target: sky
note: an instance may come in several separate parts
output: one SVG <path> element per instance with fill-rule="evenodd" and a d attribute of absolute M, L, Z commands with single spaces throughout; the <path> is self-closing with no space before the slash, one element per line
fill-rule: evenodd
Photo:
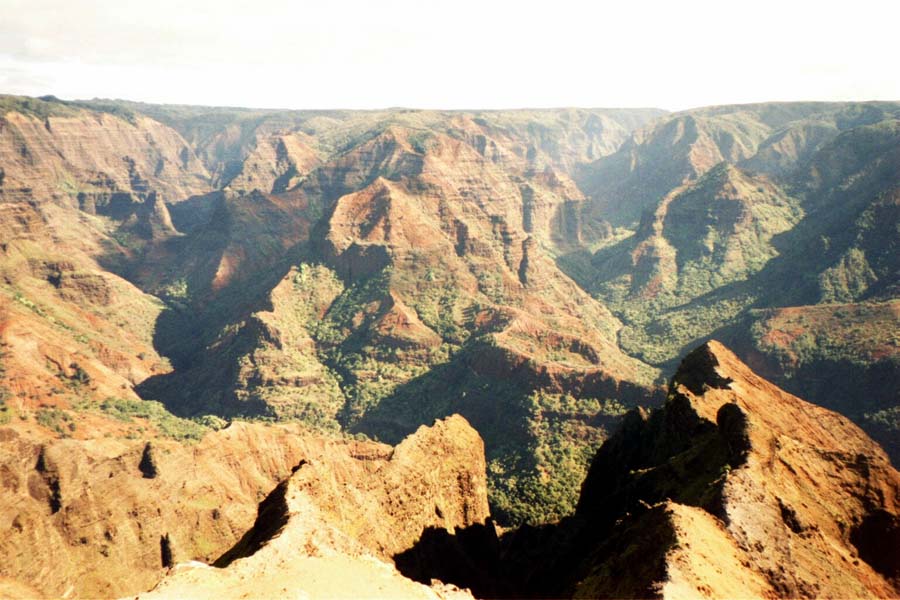
<path fill-rule="evenodd" d="M 900 0 L 855 0 L 848 2 L 792 0 L 712 1 L 700 0 L 641 1 L 565 0 L 542 1 L 440 0 L 254 0 L 0 0 L 0 94 L 53 95 L 64 99 L 119 98 L 149 102 L 273 108 L 380 108 L 401 106 L 419 108 L 659 107 L 672 111 L 715 104 L 795 100 L 900 100 L 897 26 L 900 21 Z"/>

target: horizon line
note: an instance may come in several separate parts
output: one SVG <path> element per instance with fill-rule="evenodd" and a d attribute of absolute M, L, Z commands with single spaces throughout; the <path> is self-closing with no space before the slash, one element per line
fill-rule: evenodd
<path fill-rule="evenodd" d="M 513 112 L 579 110 L 650 110 L 673 114 L 719 107 L 740 106 L 757 106 L 769 104 L 900 104 L 900 99 L 830 100 L 807 99 L 803 100 L 774 100 L 739 102 L 729 102 L 717 104 L 702 104 L 685 108 L 674 109 L 648 105 L 634 106 L 570 105 L 506 107 L 494 108 L 430 108 L 398 105 L 381 107 L 359 108 L 334 107 L 326 108 L 289 108 L 285 107 L 173 102 L 156 102 L 152 101 L 102 97 L 65 99 L 53 94 L 31 95 L 0 92 L 0 96 L 16 98 L 26 98 L 46 102 L 58 102 L 63 104 L 108 102 L 186 108 L 284 112 L 396 112 L 400 111 L 421 112 Z"/>

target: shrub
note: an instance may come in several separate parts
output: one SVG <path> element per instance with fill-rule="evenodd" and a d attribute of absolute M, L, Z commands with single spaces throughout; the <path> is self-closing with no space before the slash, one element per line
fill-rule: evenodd
<path fill-rule="evenodd" d="M 67 411 L 62 410 L 55 408 L 42 408 L 37 411 L 35 416 L 37 423 L 45 428 L 50 429 L 65 437 L 69 431 L 73 431 L 71 417 Z"/>
<path fill-rule="evenodd" d="M 210 427 L 193 420 L 178 417 L 167 411 L 160 402 L 149 400 L 136 400 L 112 398 L 108 398 L 99 404 L 99 409 L 104 413 L 123 422 L 131 422 L 133 418 L 140 418 L 145 419 L 155 425 L 162 436 L 181 441 L 200 440 Z"/>

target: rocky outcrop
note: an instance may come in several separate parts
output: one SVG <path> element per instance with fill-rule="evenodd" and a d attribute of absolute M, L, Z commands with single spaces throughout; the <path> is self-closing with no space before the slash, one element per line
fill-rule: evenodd
<path fill-rule="evenodd" d="M 103 224 L 76 209 L 47 202 L 0 203 L 0 336 L 4 368 L 0 386 L 10 394 L 9 406 L 24 414 L 43 407 L 68 408 L 75 403 L 112 398 L 138 399 L 131 388 L 144 379 L 168 369 L 153 346 L 155 320 L 163 309 L 161 302 L 109 270 L 104 254 L 114 243 Z"/>
<path fill-rule="evenodd" d="M 233 548 L 216 561 L 217 570 L 199 564 L 177 565 L 154 590 L 139 597 L 209 597 L 238 598 L 249 592 L 254 596 L 301 592 L 311 597 L 467 597 L 450 586 L 423 586 L 401 576 L 390 563 L 393 556 L 413 546 L 425 530 L 439 529 L 451 532 L 485 522 L 488 517 L 484 453 L 479 436 L 461 417 L 455 416 L 419 430 L 394 448 L 362 443 L 349 443 L 344 451 L 301 459 L 291 476 L 280 484 L 260 505 L 256 523 Z"/>
<path fill-rule="evenodd" d="M 666 406 L 653 414 L 632 413 L 621 430 L 600 449 L 585 482 L 577 513 L 596 533 L 607 532 L 608 540 L 597 546 L 576 577 L 574 595 L 590 597 L 652 596 L 675 597 L 685 593 L 699 597 L 744 596 L 815 597 L 892 597 L 898 593 L 898 565 L 892 556 L 900 529 L 900 475 L 892 468 L 883 450 L 847 419 L 790 395 L 754 374 L 722 345 L 711 341 L 687 356 L 672 381 Z M 645 553 L 644 562 L 657 565 L 653 570 L 635 571 L 618 551 L 637 540 L 632 552 Z M 659 540 L 651 547 L 640 540 Z"/>
<path fill-rule="evenodd" d="M 0 518 L 9 525 L 0 531 L 0 553 L 3 557 L 2 575 L 32 585 L 48 596 L 114 597 L 150 588 L 163 574 L 163 549 L 176 561 L 195 559 L 211 561 L 232 546 L 253 523 L 256 505 L 303 456 L 316 455 L 334 442 L 305 433 L 297 427 L 268 427 L 236 423 L 192 446 L 164 439 L 148 442 L 106 438 L 48 441 L 23 427 L 1 427 L 0 476 L 4 492 L 0 496 Z"/>
<path fill-rule="evenodd" d="M 241 170 L 229 181 L 225 182 L 225 189 L 248 193 L 254 190 L 273 193 L 280 193 L 295 187 L 307 177 L 310 171 L 318 165 L 320 160 L 316 150 L 314 138 L 299 131 L 258 137 L 254 148 L 241 164 Z"/>
<path fill-rule="evenodd" d="M 736 334 L 726 341 L 756 372 L 796 395 L 807 398 L 816 398 L 822 406 L 848 416 L 884 448 L 895 466 L 900 464 L 900 422 L 893 416 L 900 414 L 896 387 L 884 383 L 900 380 L 900 356 L 893 341 L 897 322 L 900 318 L 900 299 L 881 302 L 847 303 L 775 308 L 756 312 L 746 327 L 754 334 L 742 339 Z"/>
<path fill-rule="evenodd" d="M 438 347 L 442 342 L 440 336 L 423 324 L 416 312 L 408 307 L 396 295 L 390 294 L 381 307 L 381 313 L 374 324 L 375 332 L 373 339 L 385 348 L 426 349 Z"/>
<path fill-rule="evenodd" d="M 891 467 L 883 450 L 847 419 L 788 394 L 756 375 L 719 342 L 709 342 L 686 356 L 671 383 L 665 406 L 652 412 L 635 408 L 595 455 L 575 513 L 556 524 L 514 529 L 498 537 L 475 526 L 448 536 L 440 532 L 423 536 L 414 547 L 395 558 L 404 572 L 422 582 L 440 574 L 445 581 L 472 588 L 477 597 L 681 598 L 762 597 L 897 597 L 900 569 L 895 551 L 900 533 L 900 473 Z"/>
<path fill-rule="evenodd" d="M 0 501 L 0 517 L 12 526 L 0 532 L 1 575 L 32 586 L 49 596 L 113 597 L 149 589 L 174 565 L 195 560 L 229 567 L 222 569 L 178 566 L 157 590 L 165 595 L 209 596 L 220 584 L 234 586 L 240 593 L 308 585 L 311 593 L 351 594 L 350 574 L 385 580 L 386 594 L 407 590 L 424 597 L 434 597 L 434 591 L 405 579 L 392 569 L 391 557 L 411 547 L 426 528 L 452 531 L 483 523 L 488 519 L 484 450 L 478 434 L 460 417 L 452 417 L 417 432 L 396 447 L 325 436 L 299 428 L 235 423 L 206 437 L 194 447 L 163 440 L 148 442 L 96 439 L 88 443 L 67 440 L 40 445 L 10 428 L 1 428 L 0 477 L 4 491 Z M 327 568 L 332 579 L 310 583 L 298 576 Z"/>

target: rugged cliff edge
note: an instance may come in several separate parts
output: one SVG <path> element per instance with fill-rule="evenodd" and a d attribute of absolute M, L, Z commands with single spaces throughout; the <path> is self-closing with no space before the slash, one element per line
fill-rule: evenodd
<path fill-rule="evenodd" d="M 2 428 L 0 519 L 13 525 L 0 532 L 0 583 L 9 578 L 7 593 L 16 598 L 18 584 L 26 584 L 49 597 L 110 597 L 141 592 L 155 585 L 169 567 L 191 560 L 230 566 L 224 569 L 197 566 L 176 568 L 153 595 L 219 597 L 222 588 L 235 597 L 250 590 L 256 596 L 282 595 L 281 588 L 307 585 L 298 575 L 332 568 L 337 573 L 334 580 L 315 579 L 307 590 L 313 595 L 353 595 L 354 581 L 362 585 L 373 577 L 385 579 L 384 595 L 434 597 L 436 592 L 402 577 L 389 562 L 391 556 L 412 546 L 426 528 L 462 529 L 488 519 L 484 451 L 481 439 L 463 418 L 454 416 L 422 428 L 397 446 L 324 436 L 295 427 L 277 427 L 236 423 L 193 446 L 161 441 L 149 443 L 117 440 L 61 441 L 39 445 L 8 428 Z M 253 525 L 254 507 L 264 497 Z M 451 594 L 452 588 L 437 588 L 438 593 Z"/>
<path fill-rule="evenodd" d="M 361 445 L 326 461 L 314 458 L 300 462 L 291 476 L 280 484 L 260 505 L 257 520 L 240 542 L 216 561 L 214 569 L 202 564 L 179 565 L 151 592 L 140 598 L 177 598 L 306 597 L 426 598 L 471 596 L 443 583 L 424 586 L 402 576 L 390 562 L 392 556 L 413 546 L 426 529 L 450 531 L 484 524 L 488 518 L 484 453 L 480 437 L 462 417 L 454 416 L 422 428 L 395 447 Z"/>
<path fill-rule="evenodd" d="M 95 212 L 105 207 L 114 208 L 115 203 L 145 197 L 152 191 L 157 192 L 167 201 L 176 202 L 210 190 L 209 175 L 186 141 L 176 132 L 157 121 L 135 113 L 114 115 L 64 103 L 4 96 L 0 96 L 0 201 L 32 200 L 40 201 L 76 199 L 82 208 Z"/>

